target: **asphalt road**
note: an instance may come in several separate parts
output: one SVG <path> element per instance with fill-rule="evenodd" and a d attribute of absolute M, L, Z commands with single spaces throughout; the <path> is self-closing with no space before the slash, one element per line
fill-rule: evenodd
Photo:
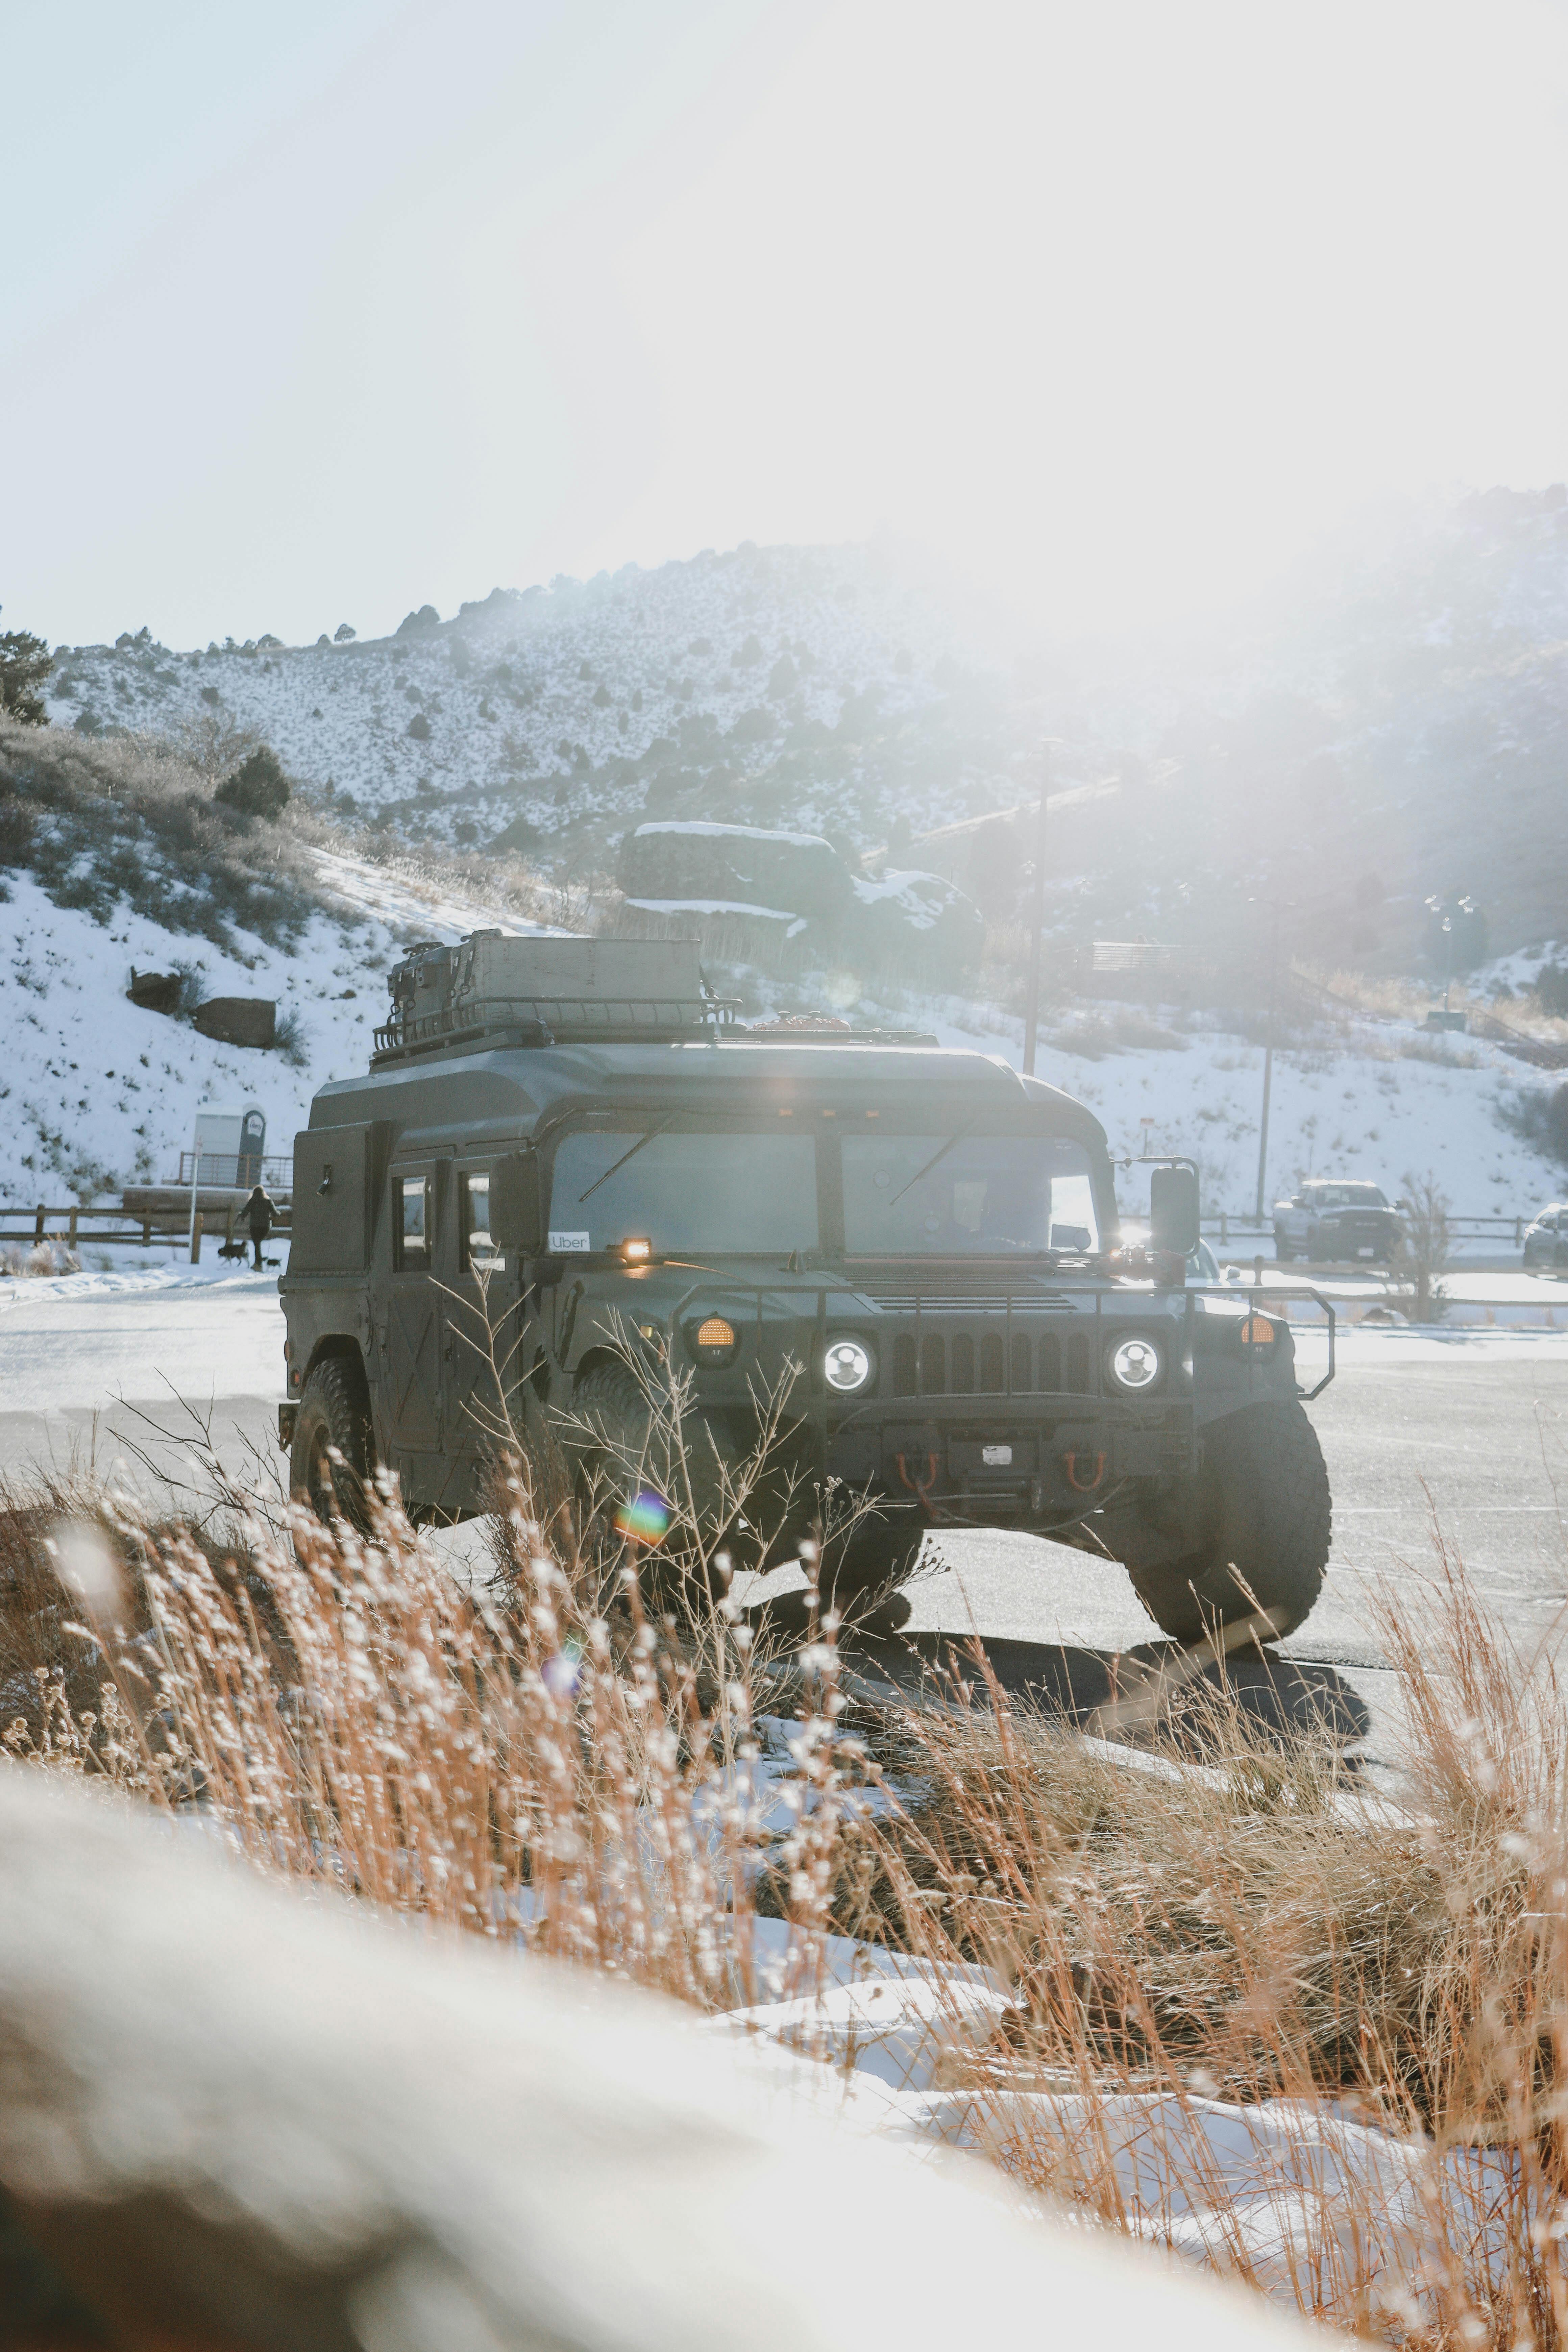
<path fill-rule="evenodd" d="M 1334 1538 L 1327 1591 L 1309 1623 L 1281 1648 L 1292 1665 L 1293 1705 L 1323 1706 L 1344 1729 L 1369 1728 L 1373 1752 L 1398 1745 L 1387 1672 L 1373 1612 L 1379 1589 L 1393 1591 L 1419 1616 L 1431 1608 L 1436 1540 L 1452 1544 L 1480 1591 L 1527 1651 L 1568 1623 L 1568 1334 L 1536 1343 L 1472 1337 L 1451 1347 L 1390 1334 L 1346 1349 L 1338 1379 L 1310 1410 L 1327 1457 L 1334 1499 Z M 272 1429 L 281 1361 L 281 1318 L 272 1283 L 247 1276 L 197 1288 L 18 1301 L 0 1313 L 0 1475 L 24 1477 L 39 1466 L 147 1469 L 201 1485 L 202 1431 L 233 1471 L 281 1469 Z M 1083 1553 L 1022 1535 L 966 1533 L 931 1538 L 912 1591 L 910 1633 L 928 1656 L 948 1637 L 982 1633 L 1011 1680 L 1097 1705 L 1120 1657 L 1160 1650 L 1121 1570 Z M 460 1555 L 466 1530 L 447 1538 Z"/>

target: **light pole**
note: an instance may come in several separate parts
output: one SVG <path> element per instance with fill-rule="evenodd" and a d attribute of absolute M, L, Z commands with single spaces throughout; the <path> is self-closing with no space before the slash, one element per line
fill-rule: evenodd
<path fill-rule="evenodd" d="M 1022 1066 L 1024 1074 L 1034 1076 L 1037 1057 L 1041 947 L 1044 909 L 1045 867 L 1048 788 L 1053 742 L 1049 740 L 1042 747 L 1039 797 L 1031 897 L 1030 940 Z"/>
<path fill-rule="evenodd" d="M 1279 918 L 1282 908 L 1296 903 L 1267 898 L 1249 900 L 1250 904 L 1263 904 L 1271 909 L 1273 918 L 1269 965 L 1269 981 L 1255 1219 L 1260 1226 L 1264 1218 L 1273 1057 L 1276 1017 Z"/>
<path fill-rule="evenodd" d="M 1425 900 L 1427 909 L 1438 922 L 1444 944 L 1445 992 L 1443 1009 L 1446 1021 L 1449 1014 L 1452 980 L 1454 973 L 1454 950 L 1457 934 L 1456 916 L 1462 916 L 1468 920 L 1477 913 L 1475 903 L 1468 895 L 1447 904 L 1435 896 Z"/>

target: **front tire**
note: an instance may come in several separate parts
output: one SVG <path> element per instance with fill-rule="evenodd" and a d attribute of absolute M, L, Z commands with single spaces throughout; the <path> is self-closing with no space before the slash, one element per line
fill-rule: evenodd
<path fill-rule="evenodd" d="M 1274 1238 L 1276 1263 L 1282 1265 L 1293 1263 L 1296 1255 L 1296 1251 L 1277 1228 Z"/>
<path fill-rule="evenodd" d="M 825 1605 L 832 1604 L 842 1616 L 854 1618 L 877 1606 L 909 1581 L 915 1571 L 927 1526 L 921 1514 L 914 1507 L 894 1504 L 861 1517 L 847 1537 L 827 1538 L 819 1581 Z"/>
<path fill-rule="evenodd" d="M 574 1392 L 571 1421 L 559 1433 L 573 1470 L 583 1547 L 610 1568 L 634 1567 L 644 1600 L 657 1611 L 690 1609 L 721 1595 L 724 1580 L 714 1558 L 725 1531 L 732 1469 L 721 1436 L 706 1419 L 693 1413 L 684 1426 L 685 1450 L 678 1455 L 673 1434 L 633 1371 L 625 1363 L 604 1361 L 590 1368 Z"/>
<path fill-rule="evenodd" d="M 340 1516 L 364 1533 L 370 1521 L 368 1495 L 374 1466 L 374 1446 L 368 1396 L 362 1369 L 353 1359 L 335 1356 L 322 1359 L 308 1373 L 297 1413 L 289 1460 L 290 1493 L 308 1501 L 324 1524 Z"/>
<path fill-rule="evenodd" d="M 1270 1623 L 1261 1639 L 1280 1639 L 1304 1622 L 1321 1595 L 1331 1542 L 1331 1509 L 1327 1471 L 1315 1430 L 1299 1402 L 1252 1404 L 1208 1428 L 1194 1501 L 1193 1531 L 1201 1539 L 1181 1558 L 1161 1565 L 1129 1568 L 1135 1591 L 1158 1625 L 1169 1635 L 1187 1643 L 1264 1612 Z"/>

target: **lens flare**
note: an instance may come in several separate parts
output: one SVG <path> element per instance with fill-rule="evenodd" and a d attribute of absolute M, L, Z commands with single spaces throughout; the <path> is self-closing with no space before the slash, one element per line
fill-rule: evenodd
<path fill-rule="evenodd" d="M 671 1524 L 672 1514 L 667 1501 L 654 1490 L 644 1489 L 616 1513 L 616 1528 L 634 1542 L 651 1549 L 662 1541 Z"/>

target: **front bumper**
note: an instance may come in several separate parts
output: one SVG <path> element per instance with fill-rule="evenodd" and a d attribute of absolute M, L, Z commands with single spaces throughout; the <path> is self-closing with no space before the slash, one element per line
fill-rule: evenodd
<path fill-rule="evenodd" d="M 1269 1347 L 1243 1347 L 1238 1327 L 1259 1310 L 1228 1286 L 1194 1286 L 1167 1290 L 1066 1281 L 985 1297 L 824 1287 L 748 1290 L 717 1282 L 693 1286 L 676 1303 L 668 1330 L 679 1363 L 682 1336 L 710 1313 L 723 1314 L 741 1335 L 735 1360 L 721 1370 L 698 1370 L 695 1396 L 702 1410 L 743 1412 L 796 1366 L 787 1410 L 809 1437 L 816 1469 L 854 1489 L 922 1506 L 931 1514 L 1017 1526 L 1065 1524 L 1098 1507 L 1125 1482 L 1189 1477 L 1197 1471 L 1201 1427 L 1250 1403 L 1318 1393 L 1333 1373 L 1333 1308 L 1320 1299 L 1329 1322 L 1330 1371 L 1311 1392 L 1299 1388 L 1289 1324 L 1269 1316 L 1278 1339 Z M 1140 1394 L 1118 1387 L 1109 1367 L 1119 1340 L 1154 1337 L 1164 1355 L 1158 1383 Z M 863 1391 L 836 1393 L 824 1375 L 830 1346 L 856 1339 L 872 1357 L 873 1373 Z"/>

